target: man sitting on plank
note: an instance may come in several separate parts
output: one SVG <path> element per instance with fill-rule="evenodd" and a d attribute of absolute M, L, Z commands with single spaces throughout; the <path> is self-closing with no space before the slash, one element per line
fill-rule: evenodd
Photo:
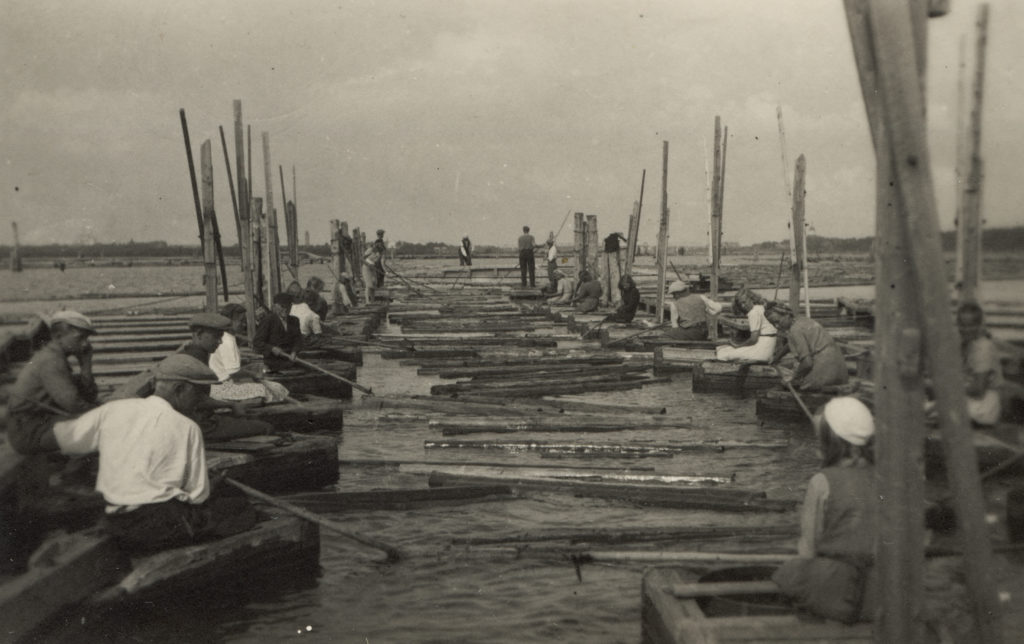
<path fill-rule="evenodd" d="M 210 397 L 222 401 L 274 403 L 284 401 L 288 395 L 288 390 L 282 384 L 262 378 L 261 368 L 243 367 L 236 336 L 244 334 L 246 322 L 246 310 L 241 304 L 231 303 L 222 307 L 221 314 L 231 320 L 231 329 L 224 332 L 220 344 L 211 356 L 208 364 L 218 377 L 219 383 L 211 386 Z"/>
<path fill-rule="evenodd" d="M 211 498 L 212 485 L 208 475 L 203 437 L 198 425 L 187 416 L 206 395 L 204 389 L 218 380 L 208 367 L 189 355 L 175 353 L 155 368 L 155 392 L 146 398 L 131 398 L 109 402 L 74 419 L 56 422 L 51 437 L 65 455 L 99 452 L 99 470 L 95 488 L 107 502 L 106 514 L 109 530 L 123 547 L 139 552 L 190 544 L 211 537 L 222 537 L 249 529 L 256 521 L 255 512 L 244 497 L 223 496 Z"/>
<path fill-rule="evenodd" d="M 81 313 L 69 310 L 56 313 L 47 320 L 52 340 L 37 352 L 19 374 L 10 391 L 8 441 L 18 453 L 27 454 L 57 451 L 57 445 L 53 442 L 50 430 L 55 422 L 67 416 L 83 412 L 95 405 L 98 390 L 92 374 L 92 347 L 87 338 L 96 332 L 90 320 Z M 73 374 L 68 358 L 74 356 L 79 365 L 79 374 Z"/>
<path fill-rule="evenodd" d="M 819 390 L 827 386 L 845 385 L 848 380 L 848 371 L 843 353 L 824 327 L 817 320 L 795 315 L 788 305 L 772 301 L 767 308 L 766 317 L 777 329 L 781 337 L 777 343 L 772 363 L 776 363 L 788 352 L 793 354 L 798 364 L 788 382 L 800 390 Z"/>
<path fill-rule="evenodd" d="M 263 356 L 265 364 L 269 371 L 279 371 L 290 366 L 302 342 L 302 338 L 298 320 L 289 314 L 293 301 L 291 296 L 286 293 L 279 293 L 273 297 L 272 310 L 258 325 L 254 335 L 253 348 Z M 273 351 L 275 347 L 290 355 L 291 359 L 275 355 Z"/>

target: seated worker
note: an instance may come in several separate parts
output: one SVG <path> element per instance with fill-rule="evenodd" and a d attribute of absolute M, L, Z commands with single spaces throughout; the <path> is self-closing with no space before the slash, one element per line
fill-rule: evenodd
<path fill-rule="evenodd" d="M 307 302 L 312 310 L 318 315 L 321 321 L 325 320 L 329 310 L 328 304 L 321 294 L 324 291 L 325 285 L 322 279 L 313 275 L 307 281 L 306 289 L 312 291 L 316 295 L 311 302 Z"/>
<path fill-rule="evenodd" d="M 848 372 L 844 356 L 840 348 L 821 324 L 814 320 L 801 316 L 795 316 L 787 305 L 780 303 L 773 303 L 768 306 L 766 317 L 778 330 L 783 341 L 777 342 L 772 364 L 776 363 L 788 352 L 793 354 L 798 363 L 788 383 L 801 390 L 813 390 L 829 386 L 846 384 L 848 380 Z"/>
<path fill-rule="evenodd" d="M 246 321 L 246 309 L 239 304 L 231 303 L 222 308 L 221 314 L 231 320 L 230 330 L 224 332 L 221 343 L 210 357 L 209 366 L 218 377 L 219 383 L 211 386 L 210 397 L 216 400 L 242 402 L 246 401 L 268 403 L 281 402 L 287 398 L 288 390 L 281 384 L 264 378 L 256 370 L 243 368 L 236 336 L 244 333 Z"/>
<path fill-rule="evenodd" d="M 621 296 L 621 303 L 617 310 L 605 319 L 606 322 L 616 322 L 627 323 L 632 321 L 640 304 L 640 293 L 633 279 L 630 275 L 624 275 L 620 278 L 618 286 Z"/>
<path fill-rule="evenodd" d="M 293 303 L 292 297 L 286 293 L 279 293 L 273 297 L 272 311 L 267 314 L 259 324 L 255 332 L 253 343 L 253 349 L 262 355 L 268 371 L 274 372 L 287 368 L 291 365 L 302 342 L 302 336 L 299 326 L 299 321 L 289 314 Z M 291 359 L 275 355 L 273 349 L 278 348 L 286 353 L 290 354 Z"/>
<path fill-rule="evenodd" d="M 797 558 L 780 566 L 773 576 L 783 593 L 818 615 L 848 623 L 871 620 L 874 610 L 877 588 L 873 567 L 875 546 L 879 527 L 879 503 L 875 480 L 873 442 L 875 427 L 871 411 L 859 400 L 851 396 L 831 399 L 815 414 L 813 423 L 822 457 L 822 469 L 809 480 L 800 515 L 800 537 L 797 548 Z"/>
<path fill-rule="evenodd" d="M 1001 414 L 1001 403 L 1000 392 L 1004 379 L 999 350 L 985 328 L 983 311 L 980 306 L 973 302 L 965 302 L 958 307 L 956 319 L 961 339 L 961 354 L 963 362 L 968 411 L 969 416 L 974 423 L 980 425 L 993 425 L 999 422 Z"/>
<path fill-rule="evenodd" d="M 352 277 L 347 273 L 343 272 L 339 276 L 333 290 L 333 311 L 336 316 L 347 312 L 356 306 L 357 297 L 352 285 Z"/>
<path fill-rule="evenodd" d="M 52 452 L 58 450 L 50 431 L 56 421 L 88 410 L 96 403 L 97 389 L 92 373 L 92 347 L 87 338 L 96 332 L 90 320 L 79 312 L 67 310 L 56 313 L 47 320 L 51 338 L 49 342 L 34 354 L 28 364 L 22 369 L 10 390 L 9 417 L 7 435 L 11 446 L 21 454 Z M 78 363 L 80 374 L 73 374 L 68 358 L 73 355 Z"/>
<path fill-rule="evenodd" d="M 552 297 L 547 298 L 547 304 L 570 304 L 575 293 L 577 283 L 575 279 L 567 276 L 562 270 L 557 270 L 553 273 L 557 281 L 557 289 Z"/>
<path fill-rule="evenodd" d="M 777 330 L 765 316 L 765 306 L 766 300 L 744 287 L 734 295 L 734 305 L 736 311 L 747 316 L 749 337 L 742 342 L 730 341 L 729 345 L 723 345 L 716 348 L 716 359 L 721 361 L 740 362 L 755 362 L 768 363 L 773 359 L 775 350 Z"/>
<path fill-rule="evenodd" d="M 293 303 L 290 308 L 289 315 L 297 319 L 299 324 L 300 333 L 304 336 L 318 336 L 323 333 L 323 327 L 319 316 L 311 307 L 316 305 L 316 301 L 319 296 L 316 292 L 310 289 L 300 290 L 298 297 L 293 296 Z"/>
<path fill-rule="evenodd" d="M 598 307 L 603 290 L 599 280 L 592 278 L 589 272 L 585 271 L 580 273 L 580 285 L 575 295 L 570 303 L 575 305 L 575 312 L 580 313 L 587 313 L 595 311 Z"/>
<path fill-rule="evenodd" d="M 188 355 L 207 367 L 214 352 L 218 350 L 226 330 L 231 327 L 231 319 L 215 313 L 200 313 L 193 316 L 188 324 L 193 338 L 179 350 L 151 369 L 132 377 L 111 396 L 111 400 L 146 397 L 155 391 L 157 370 L 162 363 L 177 355 Z M 203 429 L 207 441 L 217 441 L 248 436 L 271 434 L 275 428 L 270 424 L 256 419 L 244 417 L 247 407 L 259 401 L 253 400 L 218 400 L 209 396 L 209 391 L 204 390 L 204 395 L 195 406 L 194 419 Z M 231 409 L 231 414 L 213 413 L 219 409 Z"/>
<path fill-rule="evenodd" d="M 721 311 L 721 305 L 702 295 L 692 293 L 690 284 L 681 280 L 676 280 L 668 287 L 668 293 L 674 298 L 669 304 L 670 308 L 669 321 L 671 327 L 664 332 L 665 336 L 676 340 L 695 341 L 708 339 L 708 315 Z"/>
<path fill-rule="evenodd" d="M 146 398 L 133 398 L 109 402 L 74 419 L 57 422 L 50 434 L 64 454 L 100 453 L 96 489 L 106 500 L 107 527 L 121 546 L 134 551 L 149 551 L 189 544 L 208 538 L 225 536 L 249 529 L 256 521 L 255 512 L 244 497 L 230 496 L 211 497 L 212 488 L 207 469 L 203 436 L 198 425 L 188 417 L 205 395 L 203 389 L 216 382 L 216 376 L 208 367 L 187 354 L 174 354 L 155 369 L 155 392 Z"/>

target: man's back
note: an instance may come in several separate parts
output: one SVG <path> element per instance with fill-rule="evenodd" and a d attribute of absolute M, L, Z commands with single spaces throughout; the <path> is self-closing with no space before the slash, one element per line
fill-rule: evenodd
<path fill-rule="evenodd" d="M 518 242 L 518 248 L 520 251 L 531 250 L 535 247 L 535 239 L 532 234 L 525 233 L 519 237 Z"/>

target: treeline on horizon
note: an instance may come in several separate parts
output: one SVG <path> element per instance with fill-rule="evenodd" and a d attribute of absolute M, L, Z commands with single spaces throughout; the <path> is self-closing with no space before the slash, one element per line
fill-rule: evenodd
<path fill-rule="evenodd" d="M 116 243 L 20 245 L 19 250 L 23 258 L 85 259 L 104 258 L 193 257 L 200 256 L 200 247 L 196 245 L 174 245 L 163 241 L 131 242 Z M 808 235 L 807 240 L 808 254 L 871 253 L 875 237 L 841 238 Z M 982 244 L 984 250 L 996 252 L 1017 250 L 1024 246 L 1024 226 L 984 229 Z M 399 241 L 394 243 L 395 254 L 407 256 L 458 256 L 458 245 L 439 242 L 416 243 Z M 727 244 L 725 253 L 762 252 L 783 251 L 789 248 L 789 240 L 761 242 L 746 246 Z M 487 245 L 473 247 L 474 255 L 502 255 L 515 253 L 515 248 Z M 329 258 L 331 249 L 328 244 L 299 246 L 299 252 Z M 949 251 L 956 250 L 956 231 L 942 232 L 943 249 Z M 236 244 L 223 247 L 225 256 L 239 257 L 239 248 Z M 0 255 L 10 256 L 12 245 L 0 245 Z"/>

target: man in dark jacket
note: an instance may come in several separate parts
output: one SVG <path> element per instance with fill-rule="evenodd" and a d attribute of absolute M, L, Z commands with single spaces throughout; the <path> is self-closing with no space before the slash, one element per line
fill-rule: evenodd
<path fill-rule="evenodd" d="M 266 315 L 257 327 L 254 337 L 253 348 L 263 356 L 265 364 L 269 371 L 277 371 L 289 367 L 301 345 L 302 338 L 298 320 L 289 314 L 294 299 L 286 293 L 279 293 L 273 298 L 272 311 Z M 278 356 L 273 352 L 276 347 L 288 354 L 289 357 Z"/>

